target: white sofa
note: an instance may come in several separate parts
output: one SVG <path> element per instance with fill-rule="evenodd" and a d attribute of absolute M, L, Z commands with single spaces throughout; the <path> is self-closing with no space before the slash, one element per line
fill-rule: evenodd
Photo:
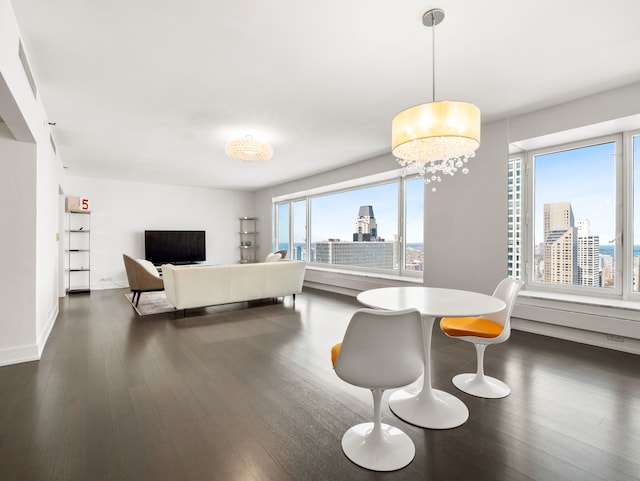
<path fill-rule="evenodd" d="M 162 266 L 164 286 L 167 300 L 178 309 L 186 309 L 206 306 L 293 295 L 294 302 L 296 294 L 302 291 L 306 262 L 282 260 L 277 262 L 212 266 L 208 265 L 176 266 L 168 264 Z"/>

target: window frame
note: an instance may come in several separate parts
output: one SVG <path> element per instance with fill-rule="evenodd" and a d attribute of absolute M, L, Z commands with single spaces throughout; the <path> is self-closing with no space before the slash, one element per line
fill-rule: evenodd
<path fill-rule="evenodd" d="M 523 231 L 521 237 L 524 268 L 521 276 L 527 290 L 548 292 L 566 295 L 571 295 L 618 299 L 630 299 L 629 286 L 625 240 L 629 227 L 629 221 L 624 209 L 628 204 L 628 198 L 632 193 L 632 188 L 624 181 L 629 165 L 628 149 L 624 147 L 627 143 L 624 132 L 589 138 L 582 140 L 550 146 L 524 152 L 519 156 L 511 156 L 511 158 L 519 157 L 525 161 L 523 172 L 525 178 L 521 180 L 521 186 L 526 187 L 526 191 L 521 196 L 523 218 L 521 224 Z M 615 145 L 614 185 L 615 219 L 615 266 L 614 271 L 615 287 L 611 288 L 541 283 L 534 280 L 535 253 L 535 157 L 542 155 L 578 149 L 611 142 Z"/>
<path fill-rule="evenodd" d="M 634 177 L 635 173 L 633 141 L 635 137 L 640 138 L 640 129 L 636 129 L 623 132 L 623 156 L 625 160 L 623 172 L 623 179 L 625 191 L 623 206 L 622 205 L 625 222 L 625 227 L 627 235 L 623 235 L 624 238 L 632 240 L 626 244 L 624 252 L 625 260 L 625 266 L 628 266 L 624 273 L 624 299 L 637 302 L 640 302 L 640 291 L 634 293 L 633 278 L 634 248 L 637 241 L 640 241 L 640 231 L 639 234 L 639 239 L 635 239 L 634 224 L 634 214 L 640 217 L 640 212 L 634 212 Z M 637 187 L 638 191 L 636 195 L 640 197 L 640 181 Z M 640 147 L 637 155 L 640 161 Z"/>

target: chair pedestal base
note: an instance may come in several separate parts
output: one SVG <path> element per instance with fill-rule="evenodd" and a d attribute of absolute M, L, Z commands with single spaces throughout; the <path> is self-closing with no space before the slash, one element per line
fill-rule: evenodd
<path fill-rule="evenodd" d="M 457 427 L 466 422 L 469 416 L 469 411 L 467 407 L 461 400 L 449 393 L 433 388 L 429 385 L 425 385 L 420 392 L 415 392 L 412 388 L 394 391 L 389 398 L 389 405 L 392 412 L 401 419 L 416 426 L 432 429 L 449 429 Z"/>
<path fill-rule="evenodd" d="M 387 424 L 382 424 L 379 435 L 371 434 L 375 423 L 369 422 L 354 426 L 345 433 L 342 439 L 342 448 L 346 456 L 354 463 L 364 468 L 376 471 L 393 471 L 403 468 L 411 462 L 415 455 L 415 446 L 409 436 L 399 429 Z"/>
<path fill-rule="evenodd" d="M 482 398 L 502 398 L 510 395 L 510 388 L 503 382 L 490 376 L 479 376 L 475 373 L 466 373 L 457 375 L 452 380 L 453 384 L 459 389 L 464 392 Z"/>

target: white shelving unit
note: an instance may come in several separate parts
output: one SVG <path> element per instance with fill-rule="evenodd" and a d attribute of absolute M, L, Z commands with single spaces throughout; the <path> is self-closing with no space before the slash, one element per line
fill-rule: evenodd
<path fill-rule="evenodd" d="M 67 255 L 67 261 L 68 281 L 67 292 L 71 293 L 80 292 L 86 292 L 90 291 L 90 212 L 68 212 L 68 242 L 66 251 Z"/>
<path fill-rule="evenodd" d="M 240 227 L 239 233 L 240 247 L 240 263 L 250 263 L 257 262 L 256 253 L 257 255 L 257 218 L 249 217 L 239 217 Z"/>

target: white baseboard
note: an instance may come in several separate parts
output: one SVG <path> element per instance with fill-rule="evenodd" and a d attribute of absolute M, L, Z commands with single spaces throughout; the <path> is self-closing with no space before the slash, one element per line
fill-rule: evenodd
<path fill-rule="evenodd" d="M 57 319 L 59 312 L 59 306 L 57 302 L 54 307 L 49 314 L 45 328 L 41 331 L 38 337 L 38 359 L 40 358 L 50 335 Z"/>
<path fill-rule="evenodd" d="M 91 290 L 97 290 L 118 289 L 127 288 L 129 284 L 125 281 L 118 281 L 107 280 L 103 281 L 97 281 L 91 283 Z"/>
<path fill-rule="evenodd" d="M 27 346 L 15 347 L 0 349 L 0 366 L 3 366 L 21 363 L 25 362 L 36 361 L 40 359 L 40 353 L 37 345 L 31 345 Z"/>
<path fill-rule="evenodd" d="M 45 327 L 39 334 L 37 344 L 17 347 L 12 347 L 0 349 L 0 366 L 4 366 L 41 360 L 40 359 L 59 313 L 59 305 L 56 303 L 54 308 L 51 309 Z"/>

